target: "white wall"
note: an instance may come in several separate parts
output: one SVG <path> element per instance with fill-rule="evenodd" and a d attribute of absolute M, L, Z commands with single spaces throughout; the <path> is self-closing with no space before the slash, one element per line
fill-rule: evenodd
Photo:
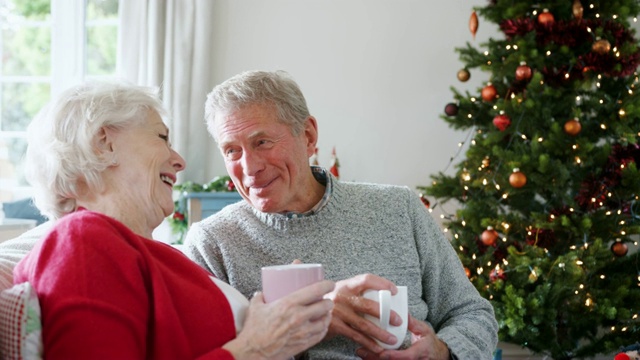
<path fill-rule="evenodd" d="M 468 24 L 473 6 L 486 6 L 486 0 L 425 1 L 421 0 L 323 0 L 312 1 L 290 0 L 216 0 L 216 11 L 211 20 L 216 23 L 215 35 L 209 44 L 214 52 L 214 84 L 240 72 L 253 69 L 286 70 L 296 79 L 307 99 L 310 110 L 319 122 L 319 158 L 321 165 L 328 166 L 332 147 L 336 147 L 342 179 L 416 186 L 430 183 L 430 175 L 444 169 L 458 148 L 457 143 L 465 139 L 466 133 L 455 132 L 439 117 L 447 103 L 453 99 L 449 86 L 476 91 L 488 74 L 474 73 L 466 84 L 457 80 L 456 74 L 463 66 L 454 50 L 469 41 L 477 45 L 488 38 L 496 36 L 496 24 L 480 22 L 476 40 L 472 39 Z M 209 173 L 211 177 L 225 173 L 220 155 L 212 148 Z"/>

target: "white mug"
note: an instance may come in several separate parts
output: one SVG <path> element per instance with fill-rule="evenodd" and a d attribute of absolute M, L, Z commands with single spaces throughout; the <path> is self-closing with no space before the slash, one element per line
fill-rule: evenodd
<path fill-rule="evenodd" d="M 390 344 L 384 343 L 376 339 L 376 342 L 382 347 L 386 349 L 398 349 L 402 344 L 406 335 L 408 323 L 408 295 L 406 286 L 397 286 L 398 291 L 396 295 L 391 295 L 390 290 L 367 290 L 363 293 L 363 297 L 374 301 L 379 302 L 380 318 L 365 314 L 364 317 L 382 329 L 396 336 L 397 340 L 396 344 Z M 398 326 L 394 326 L 389 323 L 391 310 L 395 311 L 402 319 L 402 324 Z"/>

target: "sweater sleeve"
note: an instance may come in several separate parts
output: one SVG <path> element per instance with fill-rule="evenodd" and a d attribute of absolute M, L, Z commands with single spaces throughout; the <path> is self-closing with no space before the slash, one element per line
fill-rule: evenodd
<path fill-rule="evenodd" d="M 31 281 L 38 294 L 42 306 L 43 336 L 45 355 L 48 359 L 90 358 L 95 359 L 140 359 L 145 357 L 146 329 L 149 321 L 148 296 L 144 265 L 138 255 L 108 222 L 94 219 L 91 223 L 67 222 L 58 227 L 48 235 L 38 252 L 30 254 L 16 269 L 16 281 Z"/>
<path fill-rule="evenodd" d="M 184 253 L 192 260 L 221 280 L 225 282 L 229 283 L 229 279 L 223 265 L 223 260 L 221 252 L 213 238 L 213 234 L 207 232 L 202 222 L 197 222 L 192 224 L 186 235 L 184 243 L 185 244 Z"/>
<path fill-rule="evenodd" d="M 439 338 L 447 344 L 454 355 L 461 359 L 490 359 L 497 343 L 497 324 L 492 306 L 486 299 L 482 298 L 466 275 L 457 254 L 436 223 L 426 210 L 418 197 L 411 193 L 408 204 L 414 227 L 414 235 L 422 269 L 423 297 L 429 308 L 429 312 L 426 321 L 433 326 Z"/>

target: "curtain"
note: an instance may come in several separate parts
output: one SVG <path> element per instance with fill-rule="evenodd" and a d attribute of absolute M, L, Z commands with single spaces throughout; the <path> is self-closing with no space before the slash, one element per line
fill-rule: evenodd
<path fill-rule="evenodd" d="M 120 0 L 117 66 L 118 77 L 139 85 L 160 87 L 162 91 L 162 101 L 171 114 L 169 127 L 174 148 L 186 159 L 187 167 L 178 177 L 179 183 L 189 180 L 201 183 L 209 181 L 206 177 L 206 170 L 211 166 L 205 162 L 211 158 L 212 144 L 204 123 L 204 104 L 207 94 L 213 87 L 211 68 L 212 59 L 211 50 L 208 46 L 212 38 L 213 28 L 211 21 L 214 1 L 208 0 Z"/>

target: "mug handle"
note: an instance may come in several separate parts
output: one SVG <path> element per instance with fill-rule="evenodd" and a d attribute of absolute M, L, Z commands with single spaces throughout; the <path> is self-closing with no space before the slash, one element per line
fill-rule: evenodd
<path fill-rule="evenodd" d="M 378 292 L 379 296 L 379 300 L 380 322 L 380 326 L 383 330 L 387 330 L 389 328 L 389 324 L 391 307 L 391 294 L 389 290 L 381 290 Z"/>

